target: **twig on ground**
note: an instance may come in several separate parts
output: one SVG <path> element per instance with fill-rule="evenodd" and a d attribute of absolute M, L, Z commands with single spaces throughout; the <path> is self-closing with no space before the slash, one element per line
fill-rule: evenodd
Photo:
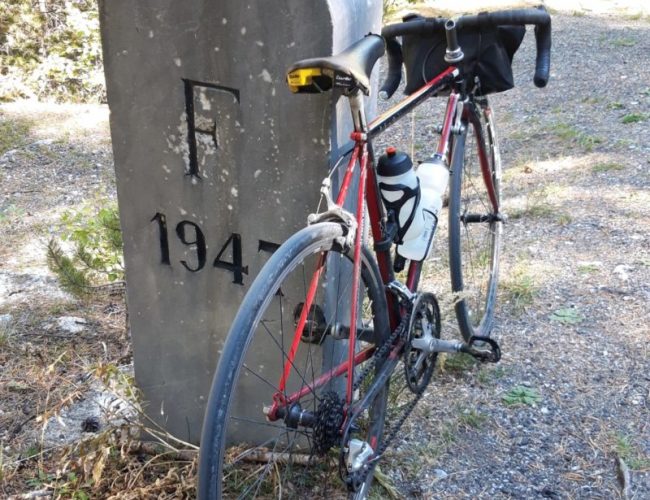
<path fill-rule="evenodd" d="M 622 458 L 618 455 L 616 464 L 617 466 L 617 475 L 619 482 L 621 486 L 621 491 L 622 497 L 626 500 L 630 498 L 631 484 L 631 476 L 630 471 L 627 465 Z"/>

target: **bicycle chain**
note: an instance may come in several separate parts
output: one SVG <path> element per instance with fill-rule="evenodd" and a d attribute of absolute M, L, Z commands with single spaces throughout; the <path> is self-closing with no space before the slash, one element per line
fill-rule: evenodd
<path fill-rule="evenodd" d="M 378 360 L 384 359 L 388 354 L 398 338 L 406 339 L 407 329 L 410 323 L 411 310 L 407 312 L 403 317 L 399 325 L 389 338 L 376 352 L 375 356 L 372 357 L 368 364 L 360 373 L 353 385 L 353 389 L 357 390 L 363 381 L 376 366 Z M 390 445 L 396 436 L 398 432 L 413 410 L 423 395 L 425 388 L 422 388 L 415 396 L 411 402 L 407 405 L 399 419 L 387 430 L 388 436 L 383 440 L 381 445 L 375 452 L 375 456 L 372 460 L 373 464 L 378 461 Z M 370 466 L 364 470 L 350 473 L 343 480 L 349 487 L 352 485 L 361 485 L 366 481 L 366 477 L 374 467 Z"/>
<path fill-rule="evenodd" d="M 395 342 L 398 338 L 405 337 L 406 331 L 410 321 L 410 312 L 404 315 L 399 325 L 387 340 L 380 348 L 376 350 L 374 355 L 360 372 L 353 385 L 353 391 L 356 391 L 360 386 L 363 381 L 376 366 L 378 360 L 383 359 L 388 355 Z"/>

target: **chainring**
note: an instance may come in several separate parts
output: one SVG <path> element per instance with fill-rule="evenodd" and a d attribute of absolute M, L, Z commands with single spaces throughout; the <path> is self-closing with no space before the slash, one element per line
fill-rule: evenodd
<path fill-rule="evenodd" d="M 316 417 L 313 432 L 313 450 L 316 455 L 324 455 L 331 448 L 340 444 L 341 436 L 341 429 L 344 418 L 344 403 L 337 393 L 332 391 L 323 393 L 316 413 Z"/>
<path fill-rule="evenodd" d="M 422 393 L 429 383 L 433 375 L 438 353 L 430 351 L 430 342 L 440 338 L 441 327 L 440 312 L 437 300 L 432 293 L 419 293 L 414 302 L 408 333 L 408 342 L 403 354 L 403 361 L 407 385 L 412 392 L 416 394 Z"/>

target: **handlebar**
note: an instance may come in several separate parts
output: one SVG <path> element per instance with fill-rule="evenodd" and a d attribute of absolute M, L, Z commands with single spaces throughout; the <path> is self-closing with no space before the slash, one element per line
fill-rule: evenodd
<path fill-rule="evenodd" d="M 454 20 L 457 29 L 470 28 L 496 27 L 502 25 L 535 25 L 535 34 L 537 51 L 534 82 L 537 87 L 541 88 L 548 84 L 550 69 L 551 29 L 551 18 L 546 10 L 541 6 L 537 8 L 518 9 L 462 16 Z M 433 33 L 444 30 L 448 19 L 442 18 L 424 18 L 386 26 L 382 30 L 382 36 L 386 39 L 387 45 L 388 68 L 386 80 L 380 90 L 380 96 L 388 98 L 396 91 L 401 79 L 402 53 L 400 44 L 394 39 L 399 36 L 410 35 L 429 36 Z M 453 50 L 455 46 L 447 48 Z"/>

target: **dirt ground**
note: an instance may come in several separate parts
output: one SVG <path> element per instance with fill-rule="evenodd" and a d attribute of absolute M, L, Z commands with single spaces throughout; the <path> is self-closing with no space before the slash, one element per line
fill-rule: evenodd
<path fill-rule="evenodd" d="M 552 77 L 547 89 L 537 90 L 531 83 L 534 48 L 531 36 L 514 58 L 517 89 L 493 97 L 504 167 L 503 193 L 509 221 L 505 226 L 496 332 L 505 355 L 496 367 L 481 367 L 460 359 L 448 364 L 432 385 L 390 465 L 381 467 L 400 487 L 399 493 L 408 497 L 446 498 L 650 498 L 649 358 L 650 306 L 650 145 L 650 95 L 649 76 L 650 24 L 635 18 L 555 15 Z M 428 284 L 444 301 L 446 288 L 444 229 L 437 236 L 441 257 L 432 261 Z M 415 126 L 404 128 L 397 134 L 402 146 L 422 161 L 428 136 Z M 630 471 L 629 490 L 622 491 L 620 458 Z M 446 335 L 453 336 L 453 315 L 447 308 Z M 511 403 L 515 394 L 534 396 L 527 402 Z M 431 110 L 417 111 L 423 121 Z"/>
<path fill-rule="evenodd" d="M 381 469 L 385 479 L 373 489 L 372 497 L 435 498 L 650 498 L 649 358 L 650 320 L 650 23 L 644 13 L 626 11 L 614 17 L 581 11 L 554 15 L 552 78 L 547 88 L 539 91 L 531 84 L 535 42 L 529 35 L 515 58 L 516 89 L 493 97 L 504 169 L 503 195 L 507 214 L 495 335 L 501 344 L 504 359 L 497 365 L 480 366 L 463 358 L 447 358 Z M 108 295 L 81 302 L 62 291 L 44 263 L 46 243 L 58 231 L 62 212 L 115 198 L 107 107 L 19 103 L 0 104 L 0 407 L 0 497 L 123 498 L 173 498 L 194 496 L 194 461 L 186 446 L 161 435 L 175 450 L 141 448 L 129 433 L 109 431 L 118 424 L 109 408 L 130 404 L 129 345 L 122 297 Z M 431 140 L 424 125 L 440 105 L 434 101 L 392 130 L 386 140 L 422 159 Z M 425 286 L 449 304 L 445 251 L 441 250 L 426 272 Z M 453 338 L 455 325 L 447 308 L 443 336 Z M 82 413 L 70 414 L 72 405 L 89 402 Z M 445 248 L 444 226 L 437 236 L 437 246 Z M 120 414 L 128 420 L 138 413 L 136 407 Z M 98 418 L 100 431 L 96 431 L 88 417 Z"/>

